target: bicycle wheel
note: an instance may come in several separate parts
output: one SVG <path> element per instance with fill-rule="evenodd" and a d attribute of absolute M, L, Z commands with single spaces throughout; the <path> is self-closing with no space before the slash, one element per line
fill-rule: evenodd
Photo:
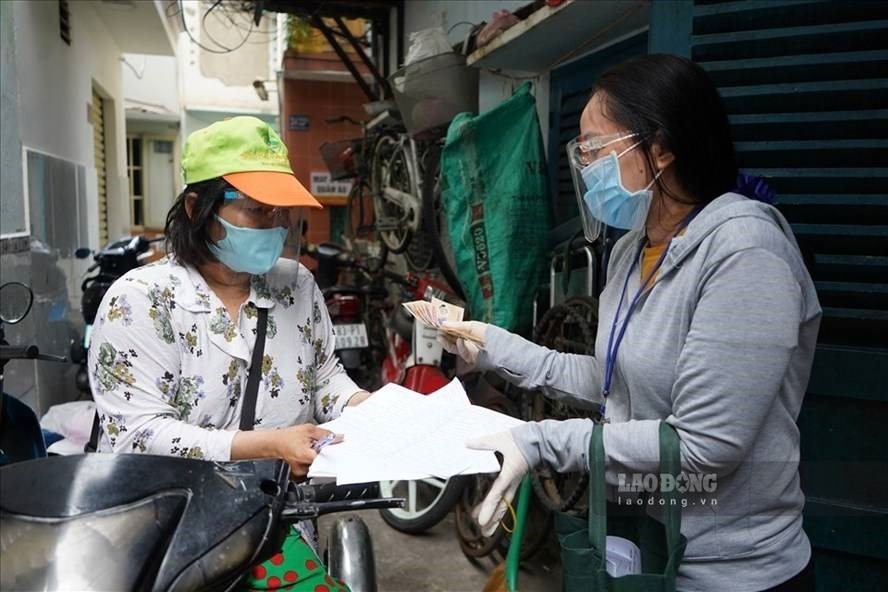
<path fill-rule="evenodd" d="M 593 354 L 598 320 L 598 304 L 596 299 L 589 297 L 575 297 L 547 311 L 534 329 L 534 342 L 563 353 Z M 550 510 L 563 512 L 582 507 L 588 482 L 588 473 L 558 473 L 546 465 L 533 472 L 533 486 L 538 498 Z M 579 406 L 546 398 L 540 393 L 525 392 L 522 398 L 522 416 L 529 421 L 548 419 L 590 418 L 597 416 L 597 405 Z"/>
<path fill-rule="evenodd" d="M 449 230 L 441 196 L 441 146 L 436 143 L 429 148 L 424 157 L 422 206 L 424 226 L 428 234 L 438 268 L 448 284 L 461 299 L 465 299 L 465 295 L 456 272 L 457 267 L 450 237 Z"/>
<path fill-rule="evenodd" d="M 449 479 L 431 478 L 412 481 L 380 481 L 380 492 L 383 497 L 402 497 L 407 500 L 405 508 L 379 510 L 383 520 L 398 531 L 408 534 L 417 534 L 425 531 L 441 522 L 453 508 L 461 496 L 466 483 L 466 477 L 457 476 Z"/>
<path fill-rule="evenodd" d="M 419 232 L 413 233 L 409 244 L 403 254 L 408 265 L 411 270 L 417 272 L 423 272 L 429 270 L 434 266 L 436 261 L 432 237 L 422 229 Z"/>
<path fill-rule="evenodd" d="M 346 232 L 348 237 L 352 239 L 366 237 L 375 231 L 372 203 L 368 202 L 370 195 L 370 188 L 365 178 L 357 178 L 348 196 L 346 208 Z"/>
<path fill-rule="evenodd" d="M 510 530 L 515 529 L 511 515 L 507 512 L 501 523 L 490 537 L 484 537 L 472 515 L 472 511 L 487 495 L 497 475 L 477 475 L 466 487 L 462 496 L 456 507 L 456 527 L 461 549 L 468 558 L 489 555 L 505 558 L 511 538 Z M 484 372 L 463 380 L 472 403 L 503 413 L 514 416 L 519 414 L 521 390 L 505 381 L 493 372 Z M 524 538 L 521 548 L 521 559 L 528 559 L 541 549 L 549 536 L 552 523 L 550 511 L 540 501 L 532 500 L 525 523 Z"/>
<path fill-rule="evenodd" d="M 524 535 L 521 546 L 520 557 L 522 561 L 530 559 L 540 551 L 549 539 L 553 525 L 553 514 L 536 496 L 532 496 L 525 520 Z M 515 525 L 511 515 L 507 511 L 500 528 L 503 532 L 503 536 L 499 540 L 494 552 L 505 560 L 510 546 L 512 534 Z"/>
<path fill-rule="evenodd" d="M 418 214 L 404 204 L 404 196 L 407 199 L 418 194 L 418 186 L 412 166 L 408 161 L 408 155 L 396 139 L 390 136 L 382 136 L 374 149 L 371 177 L 371 186 L 377 233 L 382 242 L 395 254 L 403 253 L 410 243 Z M 389 194 L 398 195 L 401 199 L 400 203 Z"/>
<path fill-rule="evenodd" d="M 502 547 L 501 540 L 504 536 L 504 530 L 500 524 L 489 538 L 483 535 L 478 524 L 472 514 L 475 507 L 482 502 L 494 481 L 495 475 L 479 474 L 471 477 L 455 507 L 455 526 L 460 548 L 465 556 L 471 558 L 477 558 L 485 556 Z"/>

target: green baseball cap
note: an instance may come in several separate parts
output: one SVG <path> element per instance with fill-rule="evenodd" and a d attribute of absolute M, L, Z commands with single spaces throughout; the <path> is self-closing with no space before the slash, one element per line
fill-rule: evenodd
<path fill-rule="evenodd" d="M 283 207 L 300 206 L 319 208 L 323 207 L 296 178 L 290 166 L 286 147 L 277 134 L 268 124 L 253 116 L 237 116 L 214 123 L 189 135 L 185 142 L 181 159 L 185 185 L 221 177 L 234 187 L 253 199 L 270 205 Z"/>

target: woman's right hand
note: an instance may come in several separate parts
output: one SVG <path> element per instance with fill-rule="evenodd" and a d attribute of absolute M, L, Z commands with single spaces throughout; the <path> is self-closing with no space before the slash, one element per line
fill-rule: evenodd
<path fill-rule="evenodd" d="M 489 324 L 477 321 L 445 321 L 439 331 L 437 339 L 444 349 L 450 353 L 457 355 L 470 365 L 474 365 L 482 347 L 486 341 L 485 336 Z"/>
<path fill-rule="evenodd" d="M 312 424 L 303 424 L 274 431 L 277 442 L 277 456 L 287 462 L 291 469 L 291 477 L 305 477 L 311 464 L 318 454 L 313 447 L 316 441 L 321 440 L 332 433 L 327 430 L 318 427 Z"/>

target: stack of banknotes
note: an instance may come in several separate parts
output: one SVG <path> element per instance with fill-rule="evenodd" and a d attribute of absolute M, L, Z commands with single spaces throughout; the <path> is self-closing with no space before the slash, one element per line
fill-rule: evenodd
<path fill-rule="evenodd" d="M 471 334 L 460 329 L 442 325 L 447 321 L 455 322 L 462 321 L 464 316 L 464 309 L 433 297 L 431 301 L 420 300 L 403 303 L 403 305 L 412 316 L 427 326 L 435 328 L 440 332 L 455 337 L 459 337 L 477 342 L 477 338 Z"/>

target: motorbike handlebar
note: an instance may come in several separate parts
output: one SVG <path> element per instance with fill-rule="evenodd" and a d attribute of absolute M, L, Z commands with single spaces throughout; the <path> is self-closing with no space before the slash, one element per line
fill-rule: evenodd
<path fill-rule="evenodd" d="M 34 345 L 22 346 L 13 346 L 0 344 L 0 360 L 6 362 L 15 359 L 33 359 L 43 361 L 66 362 L 68 361 L 66 357 L 49 354 L 40 354 L 38 346 Z"/>
<path fill-rule="evenodd" d="M 403 507 L 405 500 L 401 498 L 381 498 L 378 483 L 364 483 L 360 484 L 338 486 L 334 484 L 308 485 L 291 484 L 287 492 L 285 505 L 281 515 L 283 519 L 294 521 L 304 520 L 335 512 L 371 509 L 396 508 Z"/>
<path fill-rule="evenodd" d="M 37 359 L 40 354 L 39 349 L 36 345 L 20 346 L 0 345 L 0 360 L 5 361 L 16 359 Z"/>
<path fill-rule="evenodd" d="M 97 262 L 102 259 L 108 257 L 122 257 L 130 253 L 140 254 L 148 251 L 150 245 L 156 243 L 163 241 L 167 238 L 164 235 L 148 239 L 143 236 L 136 236 L 124 245 L 120 246 L 108 247 L 99 251 L 94 254 L 94 258 Z M 120 243 L 115 244 L 120 245 Z"/>
<path fill-rule="evenodd" d="M 347 251 L 343 250 L 334 255 L 331 253 L 320 253 L 319 245 L 311 243 L 306 243 L 301 253 L 316 260 L 323 258 L 330 259 L 335 259 L 335 262 L 340 265 L 346 267 L 356 265 L 355 261 Z"/>

